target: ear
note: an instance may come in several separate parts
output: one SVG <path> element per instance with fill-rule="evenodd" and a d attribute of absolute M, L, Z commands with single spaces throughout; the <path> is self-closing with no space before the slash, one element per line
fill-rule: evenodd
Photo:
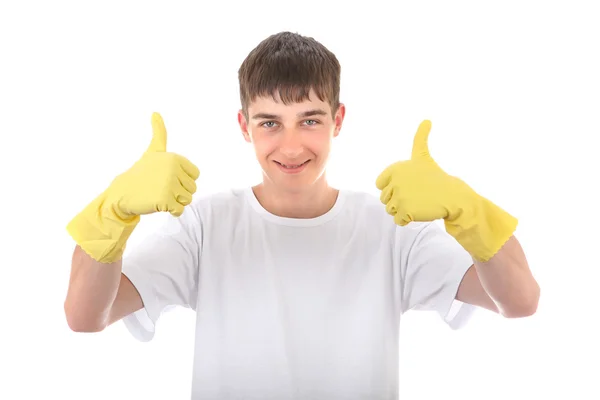
<path fill-rule="evenodd" d="M 240 126 L 240 128 L 246 142 L 251 143 L 251 137 L 249 132 L 248 131 L 248 126 L 247 121 L 242 110 L 240 109 L 237 116 L 238 122 Z"/>
<path fill-rule="evenodd" d="M 334 121 L 335 123 L 335 127 L 333 136 L 336 137 L 338 136 L 342 126 L 345 115 L 345 105 L 341 102 L 336 112 Z"/>

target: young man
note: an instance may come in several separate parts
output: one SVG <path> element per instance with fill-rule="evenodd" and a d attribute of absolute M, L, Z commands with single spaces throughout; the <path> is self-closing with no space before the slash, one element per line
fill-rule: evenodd
<path fill-rule="evenodd" d="M 393 164 L 373 180 L 381 191 L 380 199 L 355 191 L 334 189 L 327 183 L 326 166 L 333 141 L 341 129 L 346 107 L 339 102 L 340 66 L 335 56 L 314 39 L 283 31 L 264 40 L 249 54 L 239 70 L 241 104 L 238 119 L 244 139 L 253 146 L 264 175 L 260 185 L 192 200 L 200 171 L 186 158 L 166 151 L 166 130 L 159 114 L 152 115 L 154 137 L 142 157 L 68 224 L 68 230 L 77 243 L 65 308 L 68 323 L 74 331 L 96 332 L 121 319 L 139 340 L 152 340 L 160 314 L 169 306 L 190 307 L 197 312 L 193 399 L 393 399 L 398 397 L 398 332 L 402 314 L 412 309 L 436 311 L 453 329 L 462 325 L 475 305 L 511 317 L 526 317 L 535 311 L 540 291 L 514 234 L 516 219 L 454 177 L 447 175 L 428 154 L 427 141 L 430 125 L 427 120 L 418 128 L 411 159 Z M 122 258 L 127 239 L 144 213 L 171 212 L 166 226 Z M 445 230 L 433 223 L 443 219 Z"/>

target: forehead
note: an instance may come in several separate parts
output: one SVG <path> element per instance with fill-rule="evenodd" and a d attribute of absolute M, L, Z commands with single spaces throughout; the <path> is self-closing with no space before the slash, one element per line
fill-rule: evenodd
<path fill-rule="evenodd" d="M 322 109 L 329 113 L 330 111 L 330 107 L 328 103 L 320 100 L 314 90 L 309 91 L 309 98 L 299 102 L 289 102 L 285 103 L 281 98 L 280 94 L 277 90 L 272 96 L 261 96 L 254 99 L 248 106 L 248 111 L 250 115 L 257 113 L 267 113 L 280 115 L 291 114 L 295 115 L 300 112 L 310 109 Z"/>

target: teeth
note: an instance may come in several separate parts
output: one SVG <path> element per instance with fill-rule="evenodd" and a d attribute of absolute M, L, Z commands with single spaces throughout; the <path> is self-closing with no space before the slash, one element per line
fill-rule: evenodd
<path fill-rule="evenodd" d="M 284 168 L 289 169 L 297 168 L 305 164 L 306 163 L 302 163 L 302 164 L 295 165 L 291 165 L 281 164 Z"/>

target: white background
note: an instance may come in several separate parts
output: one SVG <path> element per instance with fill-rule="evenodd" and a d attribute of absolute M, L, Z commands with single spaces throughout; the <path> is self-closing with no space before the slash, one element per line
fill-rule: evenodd
<path fill-rule="evenodd" d="M 33 2 L 2 1 L 0 8 L 0 90 L 2 238 L 1 242 L 0 399 L 60 398 L 65 399 L 187 399 L 190 393 L 194 313 L 182 309 L 162 316 L 154 342 L 138 344 L 119 323 L 96 335 L 69 332 L 63 312 L 73 244 L 64 227 L 70 219 L 143 153 L 151 137 L 150 113 L 162 113 L 169 133 L 168 149 L 190 158 L 201 168 L 200 191 L 209 192 L 253 184 L 261 177 L 251 149 L 243 140 L 235 118 L 239 106 L 237 69 L 249 51 L 269 35 L 286 29 L 316 38 L 336 53 L 342 65 L 342 100 L 347 106 L 347 117 L 337 144 L 329 175 L 334 185 L 377 193 L 373 181 L 387 164 L 410 156 L 412 138 L 421 119 L 432 119 L 431 153 L 443 167 L 519 218 L 518 236 L 543 291 L 537 315 L 528 319 L 508 320 L 482 311 L 466 330 L 451 332 L 432 314 L 408 313 L 401 331 L 401 399 L 490 399 L 600 398 L 597 383 L 600 333 L 597 325 L 599 269 L 598 140 L 600 132 L 600 16 L 594 1 L 414 2 L 311 2 L 194 2 L 172 1 Z M 143 222 L 131 240 L 138 240 L 154 226 L 152 216 Z"/>

